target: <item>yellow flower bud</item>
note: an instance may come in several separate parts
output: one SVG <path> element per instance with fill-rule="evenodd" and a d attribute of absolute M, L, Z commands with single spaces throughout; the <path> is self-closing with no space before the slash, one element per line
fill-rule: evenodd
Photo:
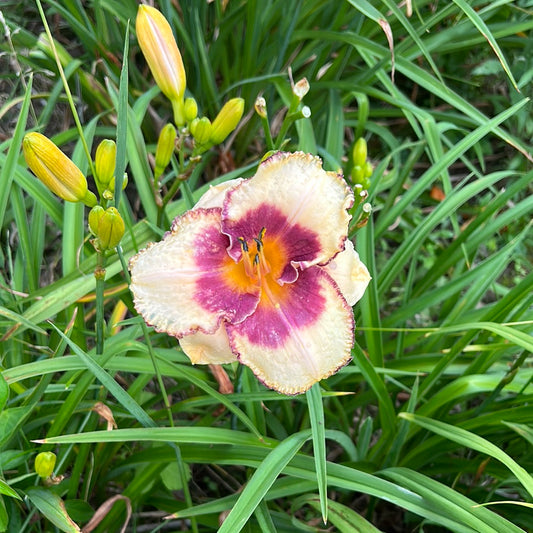
<path fill-rule="evenodd" d="M 156 179 L 159 178 L 170 161 L 175 148 L 176 134 L 176 130 L 173 125 L 169 123 L 164 126 L 159 135 L 155 156 L 155 164 L 154 175 Z"/>
<path fill-rule="evenodd" d="M 103 188 L 107 188 L 113 177 L 115 169 L 116 157 L 116 145 L 113 140 L 105 139 L 99 145 L 96 151 L 95 158 L 95 165 L 96 179 Z"/>
<path fill-rule="evenodd" d="M 367 144 L 364 138 L 360 137 L 355 143 L 352 151 L 352 155 L 354 166 L 364 167 L 366 162 L 367 154 Z"/>
<path fill-rule="evenodd" d="M 223 142 L 226 138 L 237 126 L 242 117 L 244 109 L 244 99 L 240 98 L 233 98 L 226 103 L 222 108 L 215 119 L 212 124 L 212 131 L 210 141 L 213 145 Z"/>
<path fill-rule="evenodd" d="M 105 210 L 100 206 L 95 206 L 89 214 L 88 221 L 90 230 L 96 237 L 94 244 L 97 249 L 101 251 L 105 251 L 116 247 L 119 243 L 124 233 L 125 229 L 124 221 L 116 208 L 110 207 Z"/>
<path fill-rule="evenodd" d="M 51 140 L 39 133 L 34 132 L 25 135 L 23 142 L 23 148 L 24 156 L 29 167 L 36 176 L 53 192 L 62 199 L 72 202 L 82 202 L 90 207 L 96 205 L 97 201 L 96 196 L 88 190 L 86 178 L 81 171 Z"/>
<path fill-rule="evenodd" d="M 207 117 L 203 117 L 200 119 L 196 119 L 191 123 L 190 128 L 191 133 L 198 145 L 203 145 L 209 142 L 212 135 L 213 127 L 211 123 Z"/>
<path fill-rule="evenodd" d="M 184 122 L 183 113 L 183 101 L 186 84 L 186 76 L 181 55 L 169 24 L 161 12 L 152 7 L 143 4 L 139 6 L 136 21 L 136 31 L 139 44 L 152 73 L 157 85 L 173 105 L 177 125 L 182 126 Z"/>
<path fill-rule="evenodd" d="M 45 479 L 49 478 L 52 474 L 55 466 L 56 460 L 56 455 L 52 452 L 42 452 L 37 455 L 35 459 L 34 466 L 35 471 L 41 478 Z"/>
<path fill-rule="evenodd" d="M 186 98 L 184 105 L 184 117 L 186 122 L 190 122 L 194 120 L 197 116 L 198 112 L 198 106 L 196 100 L 193 98 Z"/>

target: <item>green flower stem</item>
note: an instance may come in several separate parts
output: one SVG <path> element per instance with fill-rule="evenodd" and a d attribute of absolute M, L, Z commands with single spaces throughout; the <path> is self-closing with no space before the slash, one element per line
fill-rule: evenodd
<path fill-rule="evenodd" d="M 280 149 L 285 139 L 287 132 L 290 127 L 295 121 L 305 117 L 301 110 L 293 112 L 289 111 L 285 117 L 281 126 L 280 130 L 276 139 L 275 145 L 276 149 Z"/>
<path fill-rule="evenodd" d="M 96 354 L 99 355 L 103 354 L 104 340 L 104 330 L 105 326 L 104 319 L 104 300 L 105 278 L 105 253 L 102 251 L 97 251 L 97 265 L 94 272 L 96 283 L 96 289 L 95 287 L 96 296 Z"/>
<path fill-rule="evenodd" d="M 275 150 L 274 149 L 275 147 L 273 139 L 271 133 L 270 126 L 268 118 L 269 117 L 265 115 L 260 117 L 262 126 L 264 131 L 267 151 Z"/>

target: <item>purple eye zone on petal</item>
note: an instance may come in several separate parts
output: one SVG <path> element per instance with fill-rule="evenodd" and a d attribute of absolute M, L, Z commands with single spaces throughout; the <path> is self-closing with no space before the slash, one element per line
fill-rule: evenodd
<path fill-rule="evenodd" d="M 325 275 L 319 267 L 311 267 L 301 272 L 296 282 L 291 284 L 285 284 L 277 290 L 278 294 L 273 296 L 277 301 L 272 301 L 263 293 L 262 299 L 255 312 L 241 323 L 236 326 L 240 334 L 245 335 L 250 343 L 259 347 L 277 348 L 283 345 L 288 337 L 297 338 L 299 329 L 310 326 L 320 317 L 324 310 L 326 302 L 325 298 L 321 293 L 320 276 Z M 304 343 L 305 339 L 300 340 Z"/>
<path fill-rule="evenodd" d="M 298 224 L 292 224 L 285 214 L 273 204 L 264 204 L 250 211 L 236 221 L 222 218 L 222 232 L 232 236 L 232 247 L 228 254 L 237 259 L 240 254 L 239 236 L 248 241 L 252 241 L 265 227 L 265 237 L 277 239 L 285 251 L 289 262 L 312 261 L 320 252 L 320 241 L 314 232 Z M 286 280 L 289 282 L 294 280 Z"/>
<path fill-rule="evenodd" d="M 254 311 L 258 300 L 258 294 L 234 290 L 227 275 L 228 267 L 234 263 L 227 255 L 227 249 L 230 239 L 215 228 L 211 228 L 196 241 L 193 252 L 198 270 L 202 273 L 196 282 L 195 299 L 206 311 L 220 313 L 221 317 L 231 322 L 239 322 Z"/>

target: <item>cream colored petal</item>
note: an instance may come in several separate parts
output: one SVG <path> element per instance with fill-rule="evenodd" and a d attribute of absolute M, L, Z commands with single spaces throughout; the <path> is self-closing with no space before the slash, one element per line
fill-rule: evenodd
<path fill-rule="evenodd" d="M 222 323 L 216 332 L 212 334 L 206 334 L 202 332 L 197 332 L 193 334 L 182 337 L 179 342 L 181 347 L 193 364 L 219 364 L 236 362 L 237 358 L 230 349 L 229 342 L 226 331 L 225 325 Z"/>
<path fill-rule="evenodd" d="M 371 279 L 368 271 L 366 267 L 361 261 L 350 240 L 346 240 L 345 249 L 340 253 L 329 263 L 324 267 L 339 287 L 348 304 L 352 306 L 361 299 Z"/>
<path fill-rule="evenodd" d="M 227 191 L 231 189 L 243 181 L 243 177 L 227 181 L 214 186 L 210 186 L 208 190 L 203 194 L 195 205 L 193 209 L 204 208 L 212 208 L 216 207 L 221 208 Z"/>
<path fill-rule="evenodd" d="M 176 219 L 170 232 L 158 243 L 152 244 L 131 259 L 130 266 L 132 280 L 131 285 L 136 309 L 148 323 L 157 329 L 178 337 L 190 334 L 198 330 L 208 333 L 216 332 L 222 319 L 239 321 L 254 311 L 259 296 L 232 284 L 232 277 L 226 273 L 234 264 L 227 256 L 228 239 L 220 231 L 220 209 L 202 209 L 188 212 Z"/>
<path fill-rule="evenodd" d="M 311 267 L 302 272 L 295 283 L 283 285 L 275 295 L 264 295 L 255 312 L 241 323 L 226 326 L 231 347 L 240 362 L 250 367 L 257 377 L 268 387 L 289 395 L 303 393 L 318 381 L 331 375 L 350 361 L 354 329 L 352 310 L 347 304 L 335 283 L 321 267 Z"/>
<path fill-rule="evenodd" d="M 301 259 L 289 257 L 295 267 L 305 268 L 311 265 L 325 263 L 343 248 L 350 218 L 347 209 L 353 205 L 353 193 L 339 174 L 323 170 L 321 160 L 317 157 L 300 152 L 292 153 L 278 152 L 260 164 L 254 177 L 245 181 L 226 194 L 226 200 L 223 207 L 222 230 L 232 238 L 232 248 L 229 253 L 233 256 L 240 254 L 239 238 L 254 239 L 263 226 L 266 231 L 265 236 L 275 235 L 282 239 L 287 235 L 298 235 L 302 232 L 295 230 L 299 228 L 313 235 L 313 245 Z M 275 220 L 276 229 L 269 228 L 269 216 Z"/>

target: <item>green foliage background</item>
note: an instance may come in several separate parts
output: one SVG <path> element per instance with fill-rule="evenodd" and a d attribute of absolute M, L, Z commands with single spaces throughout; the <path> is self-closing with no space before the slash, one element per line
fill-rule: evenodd
<path fill-rule="evenodd" d="M 228 98 L 241 95 L 246 100 L 245 117 L 236 137 L 206 154 L 188 182 L 196 199 L 209 184 L 251 174 L 266 150 L 260 120 L 252 111 L 257 95 L 265 96 L 275 133 L 291 98 L 290 73 L 295 81 L 306 76 L 312 88 L 304 101 L 313 114 L 290 128 L 286 148 L 320 154 L 327 169 L 349 169 L 353 140 L 364 135 L 375 167 L 368 195 L 374 211 L 367 225 L 356 232 L 356 247 L 374 279 L 354 313 L 358 325 L 352 363 L 321 385 L 321 397 L 284 397 L 261 387 L 245 367 L 227 367 L 236 392 L 223 396 L 207 367 L 192 367 L 174 339 L 154 332 L 145 340 L 140 319 L 134 313 L 121 262 L 115 254 L 108 259 L 105 304 L 107 326 L 104 355 L 94 355 L 96 255 L 87 238 L 84 207 L 59 201 L 27 169 L 19 149 L 23 134 L 34 128 L 52 137 L 86 173 L 88 167 L 54 60 L 38 38 L 43 25 L 34 2 L 2 2 L 0 146 L 0 531 L 77 531 L 107 499 L 120 494 L 96 531 L 119 531 L 131 504 L 131 531 L 216 531 L 222 517 L 231 512 L 219 531 L 400 531 L 505 533 L 533 530 L 532 332 L 533 328 L 531 101 L 533 5 L 528 1 L 411 1 L 412 15 L 391 0 L 308 1 L 161 1 L 158 6 L 173 26 L 185 65 L 188 89 L 204 114 L 213 117 Z M 155 88 L 132 29 L 138 3 L 132 0 L 50 0 L 42 4 L 54 36 L 64 49 L 64 67 L 92 154 L 100 138 L 116 138 L 117 123 L 128 127 L 122 143 L 130 182 L 119 206 L 127 228 L 121 247 L 126 258 L 162 234 L 148 182 L 158 131 L 171 117 L 171 106 Z M 323 404 L 327 468 L 328 502 L 320 501 L 311 427 L 319 421 Z M 57 453 L 56 476 L 66 476 L 57 485 L 45 486 L 33 471 L 33 459 L 40 450 Z M 111 409 L 119 430 L 108 431 L 93 407 L 99 400 Z M 188 207 L 186 198 L 178 196 L 165 213 L 169 221 Z M 119 77 L 126 58 L 128 86 Z M 128 57 L 122 57 L 129 19 Z M 327 502 L 329 523 L 320 520 Z M 393 35 L 393 57 L 385 29 Z"/>

